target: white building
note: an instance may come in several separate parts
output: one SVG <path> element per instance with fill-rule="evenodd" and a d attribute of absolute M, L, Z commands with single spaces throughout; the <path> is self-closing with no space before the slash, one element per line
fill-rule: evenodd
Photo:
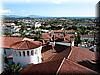
<path fill-rule="evenodd" d="M 40 22 L 36 22 L 35 24 L 35 28 L 42 26 L 41 25 L 41 23 Z"/>
<path fill-rule="evenodd" d="M 5 32 L 15 32 L 14 26 L 15 28 L 15 23 L 3 23 L 2 28 L 5 34 Z"/>
<path fill-rule="evenodd" d="M 14 43 L 11 47 L 14 49 L 13 52 L 13 62 L 15 62 L 15 64 L 19 63 L 23 66 L 33 63 L 33 64 L 37 64 L 42 62 L 41 57 L 42 59 L 41 52 L 42 48 L 42 44 L 38 41 L 34 41 L 25 40 L 18 42 Z"/>

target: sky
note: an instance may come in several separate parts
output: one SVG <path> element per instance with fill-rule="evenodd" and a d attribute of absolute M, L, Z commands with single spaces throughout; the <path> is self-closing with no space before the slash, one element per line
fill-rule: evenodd
<path fill-rule="evenodd" d="M 59 17 L 95 17 L 96 15 L 96 4 L 100 1 L 98 0 L 0 0 L 0 3 L 2 3 L 2 6 L 0 6 L 0 12 L 5 15 L 5 14 L 8 15 L 17 15 L 22 16 L 35 15 L 44 16 Z"/>

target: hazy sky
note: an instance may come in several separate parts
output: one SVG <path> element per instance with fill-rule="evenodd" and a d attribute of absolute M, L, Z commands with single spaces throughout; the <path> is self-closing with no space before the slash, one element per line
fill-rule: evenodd
<path fill-rule="evenodd" d="M 32 15 L 49 16 L 53 16 L 58 17 L 56 16 L 60 17 L 59 16 L 65 17 L 69 16 L 74 17 L 94 17 L 96 14 L 96 4 L 97 4 L 99 0 L 0 0 L 2 4 L 2 9 L 0 6 L 0 12 L 4 14 L 15 15 L 19 15 L 23 16 Z"/>

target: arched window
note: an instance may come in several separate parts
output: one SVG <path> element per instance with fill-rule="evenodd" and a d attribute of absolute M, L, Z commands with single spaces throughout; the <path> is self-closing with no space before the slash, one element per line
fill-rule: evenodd
<path fill-rule="evenodd" d="M 37 50 L 35 50 L 35 54 L 37 54 Z"/>
<path fill-rule="evenodd" d="M 23 51 L 23 56 L 25 56 L 25 51 Z"/>
<path fill-rule="evenodd" d="M 39 55 L 38 57 L 38 63 L 39 61 Z"/>
<path fill-rule="evenodd" d="M 29 56 L 29 51 L 27 51 L 27 55 Z"/>
<path fill-rule="evenodd" d="M 15 51 L 14 50 L 14 55 L 17 56 L 17 52 Z"/>
<path fill-rule="evenodd" d="M 6 49 L 4 47 L 4 53 L 6 56 Z"/>
<path fill-rule="evenodd" d="M 33 55 L 33 49 L 31 52 L 31 55 Z"/>
<path fill-rule="evenodd" d="M 21 56 L 21 52 L 19 50 L 19 56 Z"/>

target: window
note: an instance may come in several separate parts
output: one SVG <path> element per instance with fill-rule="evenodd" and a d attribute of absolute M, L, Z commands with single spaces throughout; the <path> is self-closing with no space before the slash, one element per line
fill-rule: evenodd
<path fill-rule="evenodd" d="M 33 55 L 33 49 L 31 52 L 31 55 Z"/>
<path fill-rule="evenodd" d="M 21 52 L 19 50 L 19 56 L 21 56 Z"/>
<path fill-rule="evenodd" d="M 16 50 L 15 52 L 14 50 L 14 55 L 17 56 Z"/>
<path fill-rule="evenodd" d="M 4 53 L 6 56 L 6 49 L 4 49 Z"/>
<path fill-rule="evenodd" d="M 25 56 L 25 51 L 23 51 L 23 56 Z"/>
<path fill-rule="evenodd" d="M 29 56 L 29 51 L 27 51 L 27 55 Z"/>
<path fill-rule="evenodd" d="M 38 63 L 39 61 L 39 55 L 38 57 Z"/>
<path fill-rule="evenodd" d="M 37 54 L 37 50 L 35 50 L 35 54 Z"/>
<path fill-rule="evenodd" d="M 17 50 L 15 55 L 18 56 L 18 52 Z"/>

